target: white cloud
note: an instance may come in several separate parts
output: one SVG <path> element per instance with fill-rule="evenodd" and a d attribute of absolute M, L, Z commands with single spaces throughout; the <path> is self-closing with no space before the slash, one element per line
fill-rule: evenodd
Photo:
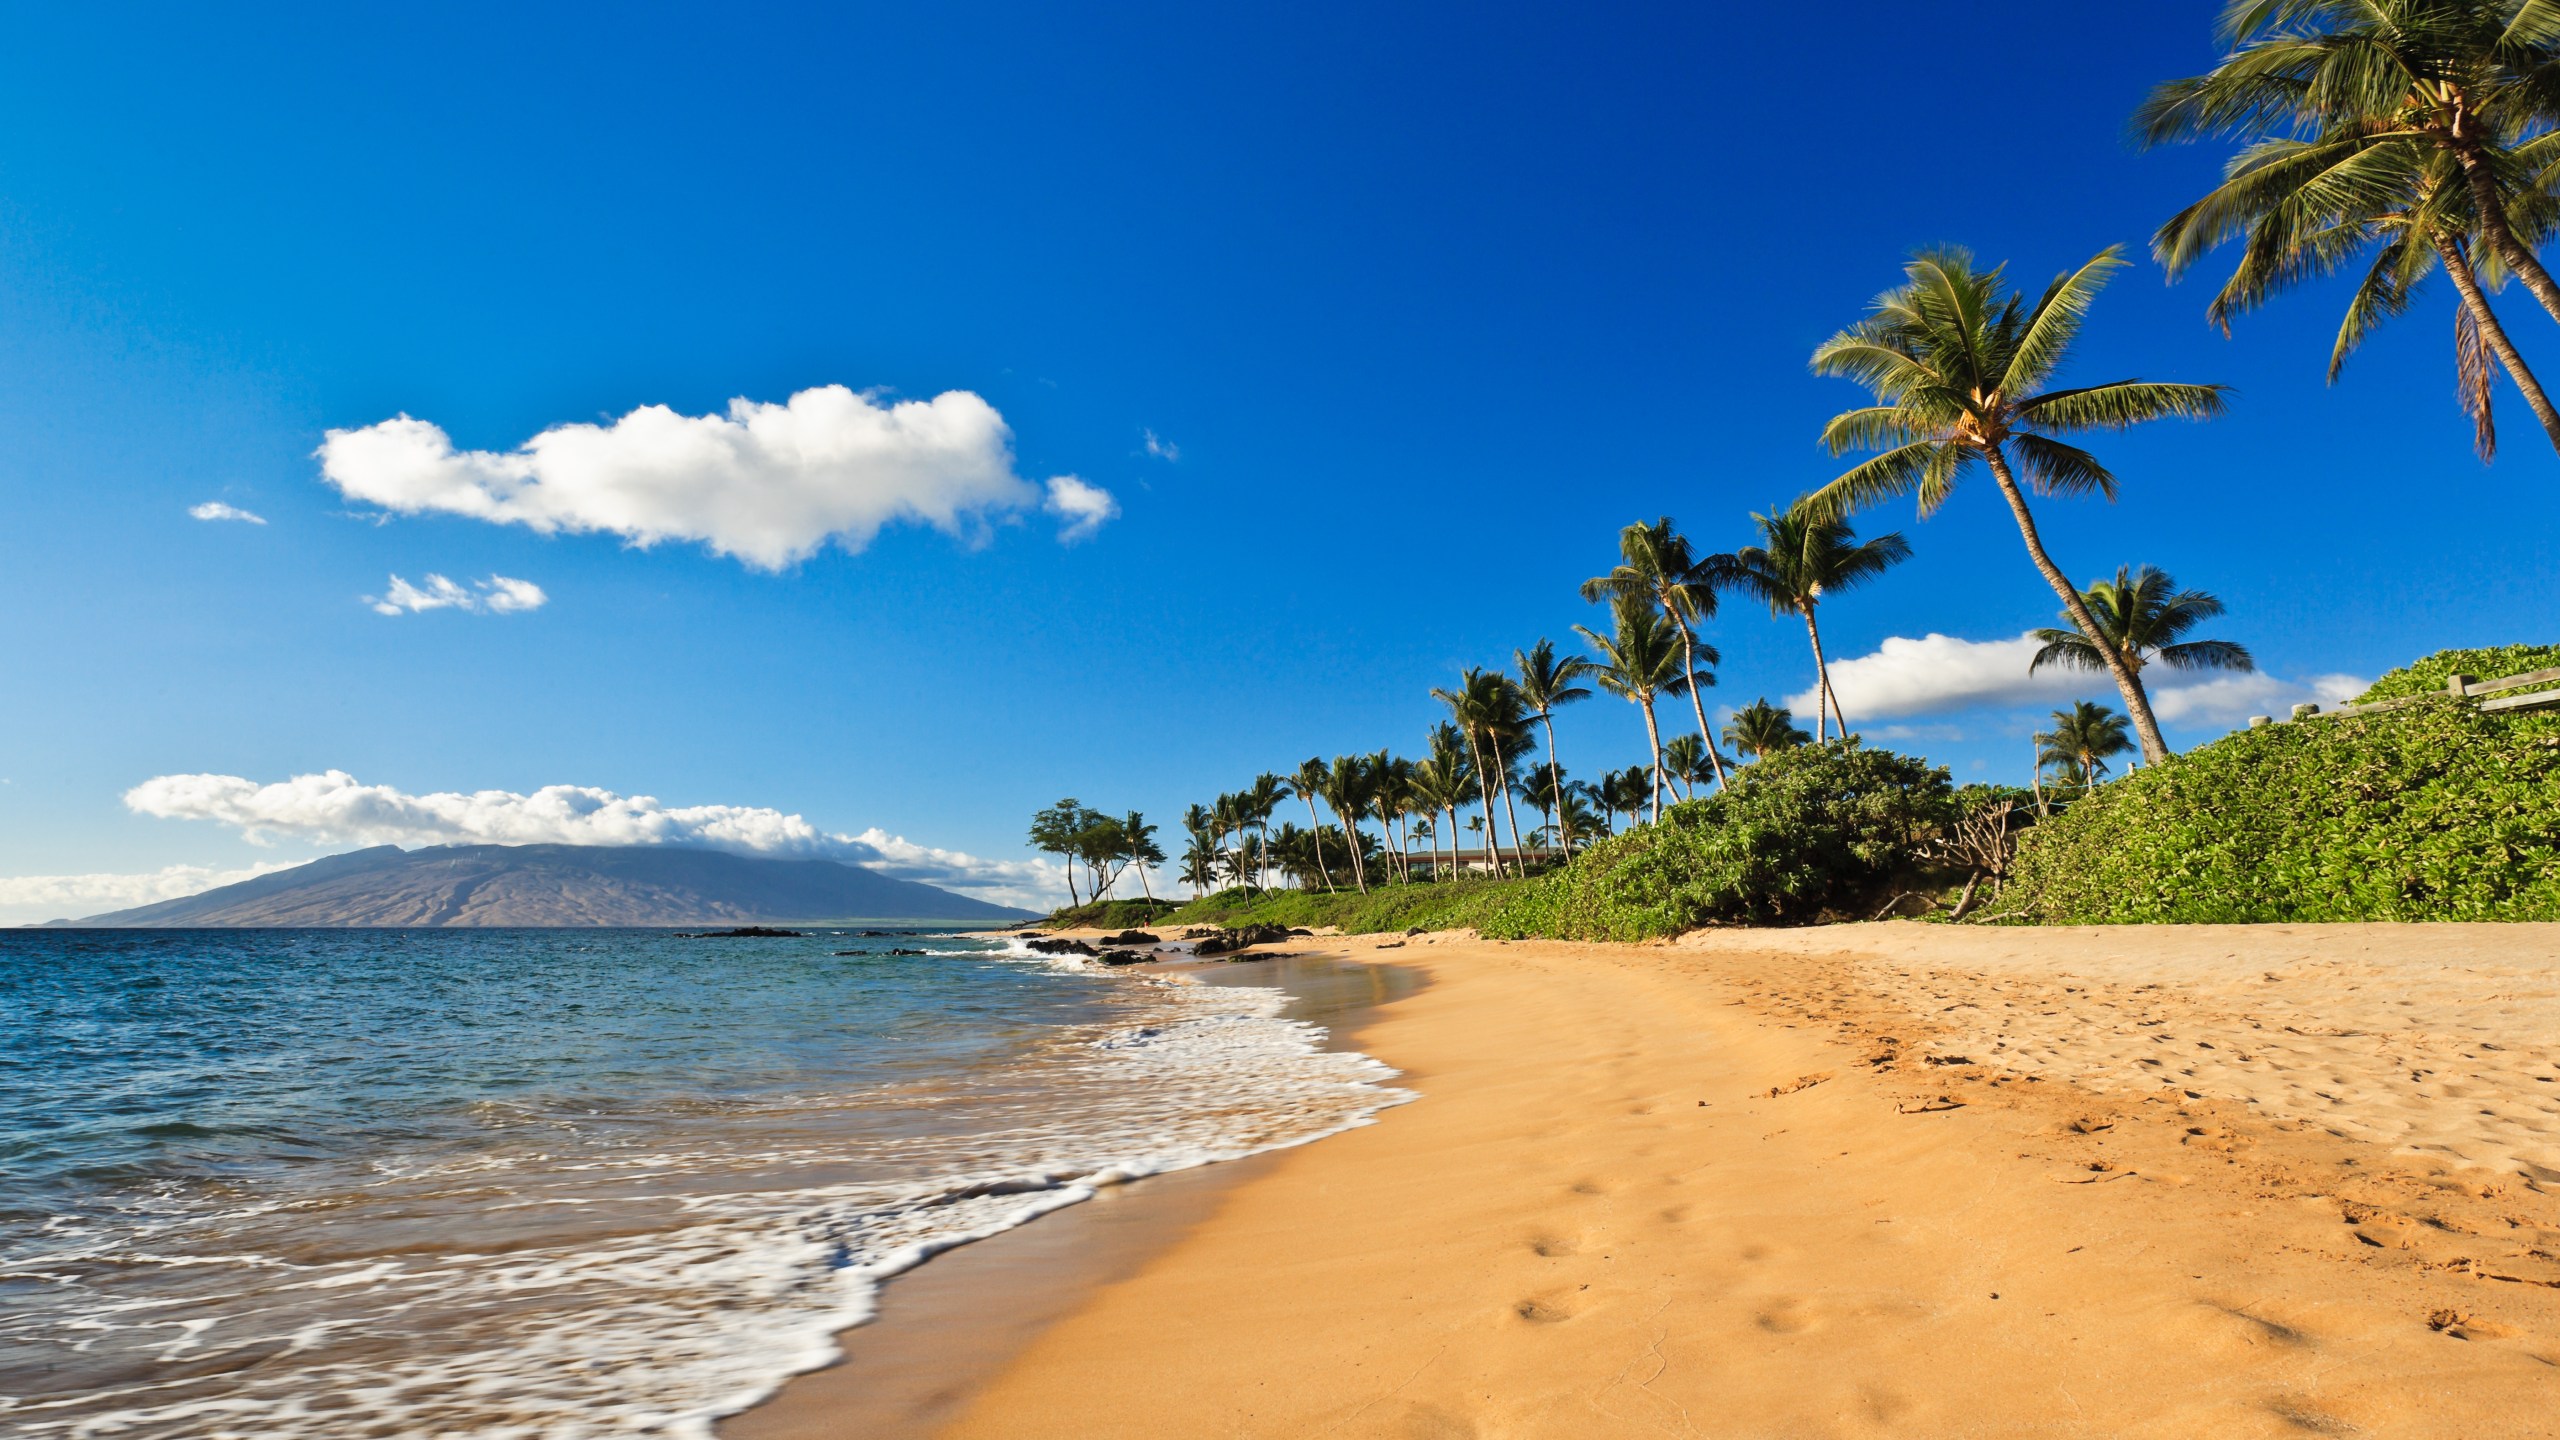
<path fill-rule="evenodd" d="M 264 518 L 252 512 L 218 501 L 207 501 L 191 507 L 188 512 L 194 518 L 200 521 L 230 521 L 243 522 L 262 526 L 267 524 Z"/>
<path fill-rule="evenodd" d="M 1048 497 L 1043 508 L 1066 522 L 1058 536 L 1061 543 L 1073 544 L 1089 538 L 1103 525 L 1121 513 L 1114 497 L 1106 490 L 1089 484 L 1073 476 L 1059 476 L 1047 481 Z"/>
<path fill-rule="evenodd" d="M 2350 699 L 2370 687 L 2371 680 L 2343 674 L 2320 675 L 2293 681 L 2262 672 L 2223 674 L 2210 679 L 2165 681 L 2156 670 L 2146 672 L 2156 714 L 2164 724 L 2231 724 L 2258 713 L 2284 719 L 2296 703 L 2336 704 Z"/>
<path fill-rule="evenodd" d="M 134 874 L 103 873 L 76 875 L 0 877 L 0 924 L 31 924 L 58 918 L 77 918 L 186 896 L 287 868 L 282 862 L 230 869 L 191 865 L 171 865 L 158 871 Z"/>
<path fill-rule="evenodd" d="M 377 613 L 394 616 L 447 608 L 496 614 L 519 613 L 534 610 L 547 603 L 547 594 L 533 582 L 493 574 L 467 588 L 442 575 L 430 572 L 424 586 L 413 585 L 397 574 L 391 574 L 385 595 L 361 597 Z"/>
<path fill-rule="evenodd" d="M 400 513 L 444 512 L 537 530 L 614 533 L 643 548 L 667 540 L 695 541 L 756 567 L 776 571 L 808 557 L 830 540 L 859 552 L 885 523 L 907 519 L 959 535 L 1039 503 L 1041 491 L 1014 473 L 1010 430 L 994 407 L 967 390 L 895 403 L 834 384 L 801 391 L 780 404 L 734 399 L 725 414 L 686 416 L 662 405 L 643 406 L 608 424 L 553 425 L 511 451 L 458 451 L 441 427 L 405 415 L 362 428 L 331 430 L 317 453 L 326 479 L 350 498 Z"/>
<path fill-rule="evenodd" d="M 1985 706 L 2011 705 L 2066 700 L 2089 692 L 2088 676 L 2049 668 L 2031 677 L 2027 668 L 2041 644 L 2031 634 L 1999 641 L 1970 641 L 1933 632 L 1923 638 L 1889 637 L 1870 655 L 1834 660 L 1830 666 L 1833 689 L 1853 725 L 1878 717 L 1898 717 Z M 1810 688 L 1787 698 L 1790 708 L 1810 716 L 1816 693 Z"/>
<path fill-rule="evenodd" d="M 468 844 L 687 845 L 750 854 L 842 859 L 894 876 L 977 892 L 985 898 L 1033 904 L 1064 893 L 1063 877 L 1053 862 L 992 860 L 918 844 L 873 827 L 855 835 L 826 832 L 799 816 L 764 807 L 721 805 L 669 807 L 652 797 L 623 795 L 595 787 L 552 785 L 528 794 L 497 790 L 409 794 L 334 770 L 265 784 L 237 776 L 201 774 L 157 776 L 129 790 L 124 803 L 135 812 L 162 818 L 204 820 L 235 827 L 254 844 L 290 839 L 318 844 Z"/>
<path fill-rule="evenodd" d="M 1150 428 L 1143 431 L 1145 454 L 1170 462 L 1179 462 L 1181 452 L 1178 445 L 1161 437 Z"/>
<path fill-rule="evenodd" d="M 1932 633 L 1922 638 L 1890 637 L 1872 654 L 1832 662 L 1833 686 L 1853 723 L 1975 708 L 2061 704 L 2079 698 L 2114 699 L 2114 685 L 2107 675 L 2051 667 L 2031 675 L 2027 669 L 2042 643 L 2032 633 L 1997 641 L 1973 641 Z M 2154 666 L 2143 673 L 2156 713 L 2165 725 L 2234 723 L 2252 714 L 2286 715 L 2295 702 L 2337 703 L 2363 691 L 2370 681 L 2335 673 L 2295 681 L 2262 672 L 2189 674 Z M 1889 726 L 1867 732 L 1878 737 L 1925 738 L 1926 727 Z M 1787 698 L 1799 714 L 1810 714 L 1815 695 L 1810 688 Z"/>

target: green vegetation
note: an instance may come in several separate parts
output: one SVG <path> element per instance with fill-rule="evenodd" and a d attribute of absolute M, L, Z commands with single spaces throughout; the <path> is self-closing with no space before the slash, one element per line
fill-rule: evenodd
<path fill-rule="evenodd" d="M 1991 909 L 2041 923 L 2219 923 L 2560 919 L 2560 714 L 2492 714 L 2448 699 L 2378 714 L 2246 730 L 2100 788 L 2032 831 L 2021 846 L 2014 879 Z M 2470 665 L 2438 656 L 2398 674 L 2449 673 Z"/>
<path fill-rule="evenodd" d="M 1052 928 L 1096 928 L 1116 931 L 1159 924 L 1180 907 L 1180 902 L 1168 900 L 1129 899 L 1093 902 L 1061 908 L 1050 915 L 1045 923 Z"/>
<path fill-rule="evenodd" d="M 2224 606 L 2147 564 L 2077 587 L 2044 543 L 2034 506 L 2058 498 L 2115 498 L 2117 482 L 2087 437 L 2223 412 L 2224 386 L 2063 376 L 2105 283 L 2127 263 L 2114 246 L 2036 289 L 1952 246 L 1919 251 L 1866 313 L 1815 348 L 1810 368 L 1870 392 L 1823 427 L 1822 442 L 1850 468 L 1785 507 L 1749 517 L 1759 542 L 1711 555 L 1666 516 L 1620 530 L 1616 565 L 1581 586 L 1584 601 L 1609 604 L 1606 628 L 1573 627 L 1594 656 L 1560 654 L 1546 639 L 1513 654 L 1518 675 L 1465 667 L 1421 761 L 1379 751 L 1308 762 L 1186 811 L 1182 877 L 1207 895 L 1176 918 L 1372 929 L 1470 924 L 1491 934 L 1630 940 L 1715 923 L 1803 923 L 1872 911 L 1880 890 L 1962 880 L 1954 919 L 1994 889 L 1999 909 L 2049 921 L 2553 916 L 2557 719 L 2485 716 L 2455 703 L 2243 733 L 2182 758 L 2168 750 L 2144 682 L 2144 668 L 2252 670 L 2246 647 L 2190 635 Z M 2560 228 L 2560 5 L 2529 0 L 2364 0 L 2354 5 L 2225 0 L 2216 68 L 2160 87 L 2134 118 L 2142 142 L 2234 141 L 2222 184 L 2160 227 L 2153 249 L 2173 279 L 2232 241 L 2236 267 L 2206 312 L 2218 328 L 2305 281 L 2359 271 L 2329 373 L 2440 271 L 2454 287 L 2456 390 L 2483 460 L 2493 455 L 2492 382 L 2503 369 L 2560 448 L 2560 418 L 2486 298 L 2510 281 L 2560 321 L 2560 286 L 2536 253 Z M 2083 700 L 2039 734 L 2034 792 L 1950 791 L 1945 773 L 1852 738 L 1823 652 L 1818 607 L 1908 556 L 1897 533 L 1859 543 L 1846 522 L 1855 510 L 1910 496 L 1925 520 L 1977 475 L 1995 487 L 2030 562 L 2064 608 L 2031 662 L 2108 675 L 2124 713 Z M 1704 702 L 1722 657 L 1706 635 L 1728 590 L 1806 626 L 1816 746 L 1767 700 L 1736 711 L 1722 738 L 1757 763 L 1727 762 Z M 1115 820 L 1066 801 L 1036 819 L 1033 838 L 1104 898 L 1128 868 L 1148 876 L 1143 819 Z M 1577 782 L 1558 761 L 1552 711 L 1589 693 L 1582 680 L 1632 704 L 1647 763 Z M 2491 677 L 2560 666 L 2560 645 L 2446 652 L 2382 678 L 2365 700 L 2440 694 L 2449 673 Z M 2101 786 L 2112 759 L 2139 746 L 2143 772 Z M 1295 796 L 1311 828 L 1271 820 Z M 1664 699 L 1687 698 L 1696 734 L 1668 713 Z"/>
<path fill-rule="evenodd" d="M 1476 927 L 1492 936 L 1626 941 L 1670 935 L 1708 924 L 1804 924 L 1863 912 L 1880 890 L 1924 862 L 1928 846 L 1957 816 L 1947 771 L 1892 751 L 1868 748 L 1854 738 L 1778 752 L 1742 771 L 1725 791 L 1668 809 L 1662 821 L 1602 842 L 1556 873 L 1533 880 Z"/>
<path fill-rule="evenodd" d="M 2560 645 L 2513 645 L 2507 646 L 2443 651 L 2387 673 L 2357 699 L 2359 703 L 2426 694 L 2445 694 L 2449 676 L 2460 674 L 2483 680 L 2560 667 Z"/>
<path fill-rule="evenodd" d="M 1294 890 L 1251 891 L 1238 886 L 1194 899 L 1165 919 L 1167 925 L 1239 926 L 1249 924 L 1270 924 L 1311 929 L 1330 926 L 1348 933 L 1398 932 L 1417 927 L 1427 930 L 1482 928 L 1490 917 L 1532 881 L 1484 877 L 1455 879 L 1438 883 L 1397 883 L 1374 886 L 1368 893 Z"/>

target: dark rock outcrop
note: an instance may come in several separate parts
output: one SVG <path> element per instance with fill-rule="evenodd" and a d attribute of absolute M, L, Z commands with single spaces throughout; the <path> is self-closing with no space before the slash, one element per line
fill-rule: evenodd
<path fill-rule="evenodd" d="M 1130 929 L 1106 938 L 1100 943 L 1119 946 L 1152 945 L 1161 943 L 1161 937 L 1141 930 Z"/>
<path fill-rule="evenodd" d="M 1054 938 L 1027 941 L 1027 948 L 1037 953 L 1050 954 L 1069 954 L 1090 957 L 1098 953 L 1094 947 L 1078 940 Z"/>
<path fill-rule="evenodd" d="M 1289 929 L 1277 925 L 1263 924 L 1213 931 L 1198 942 L 1196 953 L 1202 956 L 1229 954 L 1258 945 L 1283 942 L 1290 938 Z"/>

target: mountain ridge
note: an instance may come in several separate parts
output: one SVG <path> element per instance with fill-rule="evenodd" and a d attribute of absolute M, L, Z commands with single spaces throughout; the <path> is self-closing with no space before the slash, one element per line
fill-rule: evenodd
<path fill-rule="evenodd" d="M 390 844 L 351 851 L 190 896 L 49 925 L 91 928 L 296 928 L 505 927 L 548 928 L 899 920 L 1005 923 L 1034 915 L 835 860 L 757 857 L 679 846 L 538 845 L 442 845 L 406 851 Z"/>

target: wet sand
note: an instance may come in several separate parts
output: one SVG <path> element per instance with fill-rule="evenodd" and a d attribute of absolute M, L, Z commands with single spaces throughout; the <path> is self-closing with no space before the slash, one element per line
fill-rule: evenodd
<path fill-rule="evenodd" d="M 899 1440 L 933 1434 L 970 1403 L 982 1387 L 1046 1328 L 1076 1311 L 1098 1289 L 1129 1277 L 1216 1210 L 1229 1189 L 1264 1173 L 1276 1153 L 1151 1177 L 1103 1191 L 1092 1200 L 941 1256 L 884 1286 L 878 1319 L 838 1337 L 845 1357 L 837 1364 L 795 1379 L 770 1401 L 718 1425 L 722 1440 L 824 1440 L 829 1437 Z M 1172 964 L 1147 968 L 1182 972 L 1200 983 L 1275 986 L 1291 994 L 1288 1016 L 1325 1025 L 1329 1048 L 1358 1048 L 1359 1028 L 1384 1006 L 1420 987 L 1420 972 L 1307 953 L 1224 963 Z"/>
<path fill-rule="evenodd" d="M 1165 1246 L 1046 1326 L 935 1428 L 946 1436 L 1975 1435 L 2542 1435 L 2560 1433 L 2560 1208 L 2547 1167 L 2560 937 L 2557 926 L 1981 931 L 1889 924 L 1776 935 L 1725 932 L 1649 948 L 1484 943 L 1461 937 L 1336 942 L 1346 954 L 1421 966 L 1432 983 L 1363 1027 L 1360 1047 L 1409 1072 L 1424 1098 L 1370 1126 L 1268 1159 Z"/>

